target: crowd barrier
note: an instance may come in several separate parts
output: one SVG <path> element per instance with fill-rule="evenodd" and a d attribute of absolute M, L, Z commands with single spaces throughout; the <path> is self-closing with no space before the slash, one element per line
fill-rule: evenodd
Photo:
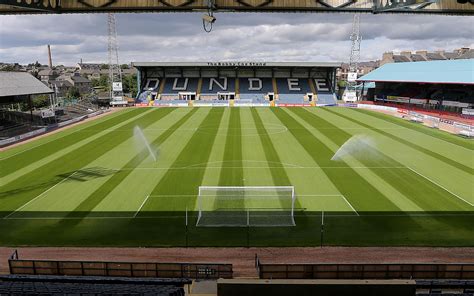
<path fill-rule="evenodd" d="M 72 276 L 97 276 L 120 277 L 142 277 L 165 278 L 215 279 L 222 278 L 228 279 L 233 277 L 232 264 L 194 263 L 164 263 L 142 262 L 114 262 L 92 261 L 67 261 L 45 260 L 26 260 L 18 258 L 18 253 L 15 251 L 8 261 L 10 274 L 19 275 L 49 275 Z"/>
<path fill-rule="evenodd" d="M 14 143 L 18 142 L 52 131 L 59 128 L 79 122 L 85 119 L 94 117 L 107 111 L 100 110 L 93 113 L 86 115 L 81 116 L 62 122 L 54 124 L 51 124 L 46 127 L 40 128 L 33 131 L 2 140 L 0 140 L 0 147 L 8 146 Z"/>
<path fill-rule="evenodd" d="M 259 277 L 262 279 L 447 279 L 470 280 L 474 279 L 474 264 L 396 264 L 333 264 L 329 263 L 319 264 L 262 264 L 260 261 L 258 265 Z"/>
<path fill-rule="evenodd" d="M 467 137 L 474 137 L 474 126 L 472 125 L 454 120 L 441 118 L 437 116 L 410 110 L 402 108 L 388 106 L 369 104 L 338 104 L 340 106 L 365 109 L 383 112 L 410 121 L 417 122 L 429 127 L 434 128 L 455 134 Z"/>

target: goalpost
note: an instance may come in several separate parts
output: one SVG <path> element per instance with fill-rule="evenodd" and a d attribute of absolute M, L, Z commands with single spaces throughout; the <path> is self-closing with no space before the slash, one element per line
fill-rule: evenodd
<path fill-rule="evenodd" d="M 295 196 L 294 186 L 200 186 L 198 198 L 198 217 L 196 226 L 201 227 L 237 227 L 260 226 L 264 227 L 279 226 L 295 226 L 294 216 Z"/>

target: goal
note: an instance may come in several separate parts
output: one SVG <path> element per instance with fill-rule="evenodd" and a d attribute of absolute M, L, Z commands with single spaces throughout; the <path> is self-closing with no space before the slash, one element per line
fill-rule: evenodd
<path fill-rule="evenodd" d="M 282 227 L 287 226 L 295 226 L 294 216 L 295 196 L 294 186 L 200 186 L 198 198 L 198 217 L 196 226 L 201 227 L 239 227 L 260 226 L 265 227 L 278 226 Z"/>

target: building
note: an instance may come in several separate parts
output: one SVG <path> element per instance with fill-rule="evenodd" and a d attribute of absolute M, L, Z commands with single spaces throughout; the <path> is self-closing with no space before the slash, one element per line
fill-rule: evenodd
<path fill-rule="evenodd" d="M 76 72 L 75 73 L 69 74 L 64 74 L 58 77 L 57 80 L 58 83 L 54 84 L 57 86 L 64 89 L 68 88 L 73 87 L 77 88 L 81 94 L 91 93 L 92 89 L 92 82 L 88 79 L 81 76 L 80 73 Z"/>
<path fill-rule="evenodd" d="M 336 70 L 340 65 L 339 63 L 301 63 L 295 62 L 277 63 L 255 62 L 200 62 L 196 63 L 138 62 L 132 65 L 138 69 L 137 79 L 140 92 L 137 99 L 138 104 L 160 105 L 164 104 L 185 103 L 210 104 L 229 104 L 229 103 L 253 105 L 258 104 L 290 104 L 294 105 L 317 104 L 335 104 Z"/>
<path fill-rule="evenodd" d="M 473 108 L 474 104 L 474 59 L 457 59 L 455 60 L 429 61 L 421 62 L 393 63 L 387 64 L 360 78 L 357 80 L 363 83 L 375 82 L 375 102 L 388 103 L 407 106 L 415 106 L 419 108 L 462 113 Z"/>
<path fill-rule="evenodd" d="M 57 97 L 65 97 L 70 88 L 74 86 L 67 80 L 56 80 L 51 83 L 50 86 L 54 91 Z"/>
<path fill-rule="evenodd" d="M 389 63 L 414 62 L 432 61 L 443 60 L 463 59 L 467 59 L 474 58 L 474 49 L 466 48 L 461 48 L 455 50 L 451 52 L 447 52 L 443 50 L 431 52 L 425 50 L 413 51 L 403 51 L 398 54 L 391 52 L 384 53 L 380 62 L 380 66 Z"/>
<path fill-rule="evenodd" d="M 44 84 L 49 86 L 50 85 L 56 80 L 59 75 L 57 71 L 47 68 L 49 69 L 44 69 L 39 71 L 37 75 L 38 75 L 38 77 Z"/>
<path fill-rule="evenodd" d="M 358 77 L 360 77 L 369 73 L 379 67 L 379 61 L 370 61 L 366 62 L 360 62 L 358 66 L 359 66 L 357 70 Z M 345 63 L 343 63 L 340 68 L 337 69 L 337 71 L 336 76 L 338 81 L 347 81 L 347 77 L 349 72 L 349 64 Z"/>
<path fill-rule="evenodd" d="M 51 94 L 53 91 L 29 73 L 25 72 L 14 72 L 0 71 L 0 147 L 16 141 L 14 138 L 11 142 L 8 138 L 24 133 L 28 132 L 34 129 L 33 125 L 37 125 L 42 124 L 44 118 L 54 117 L 54 112 L 50 110 L 43 110 L 38 114 L 33 114 L 31 95 Z M 18 106 L 23 103 L 27 104 L 29 112 L 20 112 Z"/>

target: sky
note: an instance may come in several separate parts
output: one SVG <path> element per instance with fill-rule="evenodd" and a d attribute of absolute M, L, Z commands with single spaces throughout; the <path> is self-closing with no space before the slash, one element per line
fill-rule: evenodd
<path fill-rule="evenodd" d="M 352 15 L 345 13 L 341 14 L 321 13 L 227 13 L 215 14 L 217 20 L 211 33 L 205 33 L 202 27 L 201 13 L 158 13 L 153 14 L 117 14 L 117 27 L 120 63 L 143 61 L 255 61 L 263 62 L 304 61 L 323 61 L 348 62 L 351 44 L 349 38 L 352 26 Z M 70 15 L 34 15 L 0 16 L 0 62 L 17 62 L 23 64 L 38 61 L 43 64 L 47 64 L 47 44 L 51 44 L 53 55 L 53 64 L 73 66 L 80 61 L 91 63 L 107 62 L 107 14 L 72 14 Z M 380 59 L 383 53 L 388 51 L 417 50 L 451 50 L 462 47 L 474 47 L 474 17 L 460 16 L 417 15 L 381 15 L 361 14 L 361 32 L 362 38 L 361 61 Z"/>

